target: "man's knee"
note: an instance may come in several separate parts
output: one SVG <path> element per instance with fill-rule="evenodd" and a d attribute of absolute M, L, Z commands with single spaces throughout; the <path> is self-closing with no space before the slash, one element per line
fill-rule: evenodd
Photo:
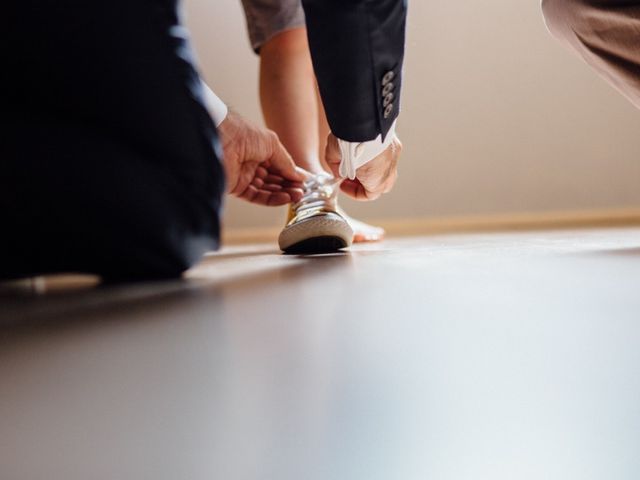
<path fill-rule="evenodd" d="M 131 202 L 137 202 L 137 206 L 131 206 L 128 211 L 112 218 L 112 223 L 103 229 L 105 236 L 111 236 L 105 247 L 120 253 L 128 261 L 120 262 L 113 274 L 131 278 L 166 278 L 177 277 L 198 262 L 206 252 L 218 248 L 220 228 L 219 213 L 219 198 L 210 197 L 194 188 L 192 192 L 186 191 L 177 183 L 171 186 L 166 185 L 164 189 L 146 189 L 139 187 L 144 193 L 143 198 L 137 195 L 131 197 Z"/>
<path fill-rule="evenodd" d="M 564 41 L 570 40 L 581 33 L 589 29 L 589 19 L 586 13 L 590 9 L 589 0 L 542 0 L 542 9 L 546 24 L 550 32 L 557 38 Z"/>
<path fill-rule="evenodd" d="M 121 281 L 176 278 L 197 263 L 207 251 L 215 250 L 218 246 L 217 235 L 212 232 L 188 232 L 175 236 L 170 236 L 159 234 L 153 237 L 139 238 L 112 239 L 112 244 L 107 246 L 109 255 L 88 259 L 89 270 L 100 275 L 110 281 Z"/>
<path fill-rule="evenodd" d="M 212 173 L 203 166 L 200 175 L 203 179 L 200 183 L 180 176 L 178 168 L 168 172 L 155 164 L 156 158 L 143 158 L 130 149 L 102 137 L 85 135 L 82 130 L 63 128 L 53 125 L 35 131 L 40 141 L 21 144 L 21 156 L 2 156 L 6 165 L 0 178 L 0 205 L 21 205 L 21 209 L 0 208 L 7 233 L 0 238 L 3 254 L 10 252 L 11 258 L 0 257 L 0 276 L 24 276 L 58 272 L 80 272 L 98 274 L 109 280 L 132 280 L 176 277 L 199 261 L 205 251 L 217 248 L 222 189 L 222 183 L 217 181 L 216 161 L 210 161 Z M 19 131 L 13 130 L 16 143 L 23 138 Z M 196 160 L 193 164 L 204 165 L 204 161 Z M 50 154 L 63 150 L 65 155 Z"/>

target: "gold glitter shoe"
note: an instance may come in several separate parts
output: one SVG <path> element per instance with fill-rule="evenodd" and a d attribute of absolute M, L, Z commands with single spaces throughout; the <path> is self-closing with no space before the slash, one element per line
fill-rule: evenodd
<path fill-rule="evenodd" d="M 327 174 L 318 174 L 311 177 L 305 182 L 303 198 L 297 203 L 290 206 L 287 224 L 281 233 L 278 240 L 281 250 L 288 254 L 308 254 L 331 253 L 350 246 L 352 242 L 354 234 L 352 229 L 344 217 L 338 213 L 336 201 L 339 183 L 331 176 Z"/>

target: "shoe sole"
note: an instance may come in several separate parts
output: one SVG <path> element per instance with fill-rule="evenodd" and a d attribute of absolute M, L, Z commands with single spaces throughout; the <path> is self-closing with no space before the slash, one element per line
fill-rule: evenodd
<path fill-rule="evenodd" d="M 279 245 L 282 251 L 287 254 L 313 254 L 332 253 L 338 251 L 351 245 L 353 236 L 353 231 L 346 221 L 342 219 L 326 217 L 314 217 L 299 223 L 286 227 L 281 233 L 279 237 Z"/>
<path fill-rule="evenodd" d="M 323 237 L 316 237 L 301 241 L 292 245 L 283 251 L 286 255 L 306 255 L 319 254 L 334 253 L 348 246 L 341 237 L 325 236 Z"/>

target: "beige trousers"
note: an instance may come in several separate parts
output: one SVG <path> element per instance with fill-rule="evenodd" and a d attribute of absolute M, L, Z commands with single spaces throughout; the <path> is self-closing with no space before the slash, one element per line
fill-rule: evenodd
<path fill-rule="evenodd" d="M 549 30 L 567 46 L 576 52 L 637 107 L 640 108 L 640 0 L 542 0 L 542 7 Z"/>

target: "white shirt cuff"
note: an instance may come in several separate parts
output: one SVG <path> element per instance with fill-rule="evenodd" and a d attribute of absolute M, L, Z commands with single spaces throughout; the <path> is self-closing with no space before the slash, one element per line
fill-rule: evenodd
<path fill-rule="evenodd" d="M 339 169 L 340 176 L 343 178 L 356 179 L 356 170 L 378 156 L 386 150 L 394 140 L 395 136 L 396 121 L 395 120 L 388 132 L 384 142 L 382 140 L 382 135 L 378 135 L 376 139 L 365 142 L 350 142 L 338 139 L 338 143 L 340 148 L 342 157 Z"/>
<path fill-rule="evenodd" d="M 222 122 L 226 119 L 228 112 L 228 108 L 224 102 L 203 82 L 202 84 L 204 93 L 205 101 L 208 110 L 214 121 L 215 126 L 219 127 Z"/>

